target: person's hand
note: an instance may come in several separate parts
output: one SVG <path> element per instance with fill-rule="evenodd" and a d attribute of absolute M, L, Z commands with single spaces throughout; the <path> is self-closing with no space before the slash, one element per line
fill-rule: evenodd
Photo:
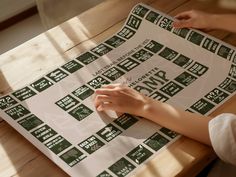
<path fill-rule="evenodd" d="M 193 28 L 207 30 L 211 30 L 212 26 L 211 25 L 211 20 L 212 14 L 207 13 L 200 11 L 194 10 L 190 10 L 192 11 L 187 11 L 180 13 L 175 16 L 176 20 L 173 23 L 173 27 L 178 28 Z"/>
<path fill-rule="evenodd" d="M 126 86 L 119 84 L 112 84 L 110 85 L 106 85 L 101 88 L 96 90 L 95 93 L 95 98 L 94 103 L 97 110 L 100 111 L 111 110 L 122 113 L 127 113 L 136 115 L 141 116 L 142 112 L 145 108 L 145 104 L 148 102 L 149 98 L 141 94 L 135 90 Z"/>

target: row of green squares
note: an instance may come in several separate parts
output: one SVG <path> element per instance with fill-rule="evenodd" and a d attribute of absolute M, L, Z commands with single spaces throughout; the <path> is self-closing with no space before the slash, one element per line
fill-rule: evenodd
<path fill-rule="evenodd" d="M 115 48 L 119 47 L 119 46 L 125 42 L 125 40 L 115 35 L 116 36 L 114 36 L 109 39 L 105 41 L 105 43 Z"/>
<path fill-rule="evenodd" d="M 99 44 L 99 45 L 92 49 L 91 50 L 91 51 L 100 56 L 102 56 L 106 54 L 112 50 L 113 49 L 104 44 Z"/>
<path fill-rule="evenodd" d="M 236 91 L 236 81 L 227 77 L 219 86 L 221 88 L 230 93 L 232 93 Z"/>
<path fill-rule="evenodd" d="M 230 60 L 234 52 L 234 50 L 224 45 L 221 45 L 217 53 L 217 55 L 218 55 L 226 59 Z"/>
<path fill-rule="evenodd" d="M 229 76 L 234 77 L 232 78 L 236 79 L 236 65 L 234 65 L 232 64 L 229 72 Z"/>
<path fill-rule="evenodd" d="M 98 57 L 93 54 L 89 52 L 86 52 L 84 53 L 76 58 L 76 59 L 86 65 L 96 60 Z"/>
<path fill-rule="evenodd" d="M 130 15 L 128 20 L 126 24 L 128 26 L 137 30 L 139 27 L 142 21 L 142 20 L 135 16 L 134 15 Z"/>
<path fill-rule="evenodd" d="M 175 28 L 173 31 L 173 33 L 183 38 L 185 38 L 189 32 L 191 30 L 187 28 Z"/>
<path fill-rule="evenodd" d="M 129 114 L 122 114 L 121 116 L 114 120 L 114 123 L 119 126 L 125 130 L 129 128 L 137 122 L 138 122 L 138 119 L 133 116 Z"/>
<path fill-rule="evenodd" d="M 120 32 L 119 32 L 116 34 L 126 39 L 129 39 L 134 36 L 135 32 L 136 31 L 129 29 L 131 28 L 126 27 L 122 28 Z"/>
<path fill-rule="evenodd" d="M 45 146 L 49 149 L 56 154 L 58 154 L 63 151 L 67 148 L 71 146 L 71 143 L 66 140 L 66 139 L 59 135 L 60 136 L 58 136 L 55 138 L 46 143 Z"/>
<path fill-rule="evenodd" d="M 214 105 L 208 101 L 206 101 L 206 100 L 202 98 L 199 100 L 190 107 L 193 111 L 194 110 L 203 115 L 210 111 L 213 107 L 214 108 L 215 105 Z"/>
<path fill-rule="evenodd" d="M 182 90 L 183 90 L 183 87 L 179 85 L 172 81 L 170 81 L 161 88 L 160 89 L 161 91 L 169 96 L 171 96 L 171 97 L 175 95 Z"/>
<path fill-rule="evenodd" d="M 137 164 L 138 164 L 138 165 L 142 163 L 150 157 L 153 153 L 146 148 L 142 145 L 138 145 L 137 147 L 130 151 L 127 155 L 127 157 L 128 157 L 132 160 Z"/>
<path fill-rule="evenodd" d="M 43 125 L 43 126 L 33 131 L 31 134 L 41 142 L 43 142 L 57 134 L 57 132 L 47 125 Z"/>
<path fill-rule="evenodd" d="M 17 105 L 5 111 L 12 119 L 16 120 L 30 113 L 30 111 L 23 106 L 21 105 Z"/>
<path fill-rule="evenodd" d="M 79 103 L 79 101 L 72 97 L 73 96 L 68 95 L 59 100 L 55 103 L 57 105 L 65 111 L 66 111 L 73 107 Z"/>
<path fill-rule="evenodd" d="M 106 141 L 108 142 L 115 138 L 116 137 L 120 134 L 122 133 L 122 131 L 110 123 L 111 124 L 109 124 L 97 132 L 97 136 L 98 135 Z"/>
<path fill-rule="evenodd" d="M 0 98 L 0 109 L 2 109 L 2 110 L 7 108 L 13 105 L 17 104 L 17 101 L 10 96 L 8 95 L 6 96 L 4 96 Z"/>
<path fill-rule="evenodd" d="M 47 79 L 43 77 L 39 79 L 30 85 L 32 87 L 39 92 L 41 92 L 45 90 L 53 85 L 54 84 Z"/>
<path fill-rule="evenodd" d="M 206 97 L 209 101 L 210 100 L 215 103 L 218 104 L 228 97 L 230 95 L 222 91 L 217 88 L 215 88 L 211 91 L 206 95 L 205 94 L 205 99 Z"/>
<path fill-rule="evenodd" d="M 32 114 L 18 121 L 18 123 L 28 131 L 29 131 L 43 124 L 43 121 L 39 119 L 39 118 Z"/>
<path fill-rule="evenodd" d="M 175 64 L 183 68 L 186 68 L 194 61 L 188 57 L 185 56 L 181 54 L 172 62 Z"/>
<path fill-rule="evenodd" d="M 180 83 L 185 86 L 188 86 L 189 85 L 197 79 L 197 77 L 196 77 L 185 71 L 182 73 L 174 79 L 176 81 Z"/>
<path fill-rule="evenodd" d="M 149 11 L 148 8 L 145 7 L 141 5 L 137 5 L 133 10 L 132 13 L 136 15 L 138 15 L 138 16 L 143 18 L 148 11 Z"/>
<path fill-rule="evenodd" d="M 97 77 L 88 82 L 88 85 L 95 89 L 97 89 L 101 87 L 103 85 L 110 84 L 110 82 L 102 77 L 100 76 Z"/>
<path fill-rule="evenodd" d="M 93 113 L 93 111 L 83 104 L 80 104 L 80 105 L 70 111 L 69 114 L 79 121 L 80 121 L 87 117 L 91 114 Z"/>
<path fill-rule="evenodd" d="M 117 79 L 126 73 L 124 73 L 124 72 L 119 69 L 115 67 L 113 67 L 109 69 L 103 73 L 103 77 L 104 76 L 113 81 Z"/>
<path fill-rule="evenodd" d="M 203 41 L 204 37 L 205 36 L 197 32 L 193 31 L 191 31 L 187 39 L 188 40 L 193 43 L 200 46 L 202 41 Z"/>
<path fill-rule="evenodd" d="M 162 102 L 165 102 L 170 98 L 157 91 L 156 91 L 150 95 L 148 96 L 154 99 Z"/>
<path fill-rule="evenodd" d="M 173 27 L 172 25 L 173 21 L 174 20 L 168 19 L 170 18 L 163 17 L 159 24 L 160 27 L 169 31 L 171 31 Z"/>
<path fill-rule="evenodd" d="M 156 53 L 160 51 L 163 47 L 163 45 L 153 40 L 152 40 L 149 42 L 148 43 L 144 48 L 154 53 Z"/>
<path fill-rule="evenodd" d="M 13 95 L 18 99 L 21 101 L 23 101 L 35 95 L 36 95 L 36 93 L 28 87 L 25 87 L 12 93 L 12 95 Z"/>
<path fill-rule="evenodd" d="M 154 134 L 146 140 L 144 141 L 144 145 L 145 144 L 155 151 L 157 151 L 167 144 L 170 141 L 158 133 L 157 132 Z"/>
<path fill-rule="evenodd" d="M 61 159 L 67 164 L 71 167 L 72 167 L 87 157 L 86 155 L 81 152 L 81 151 L 74 147 L 70 149 L 61 155 L 60 156 Z"/>
<path fill-rule="evenodd" d="M 162 127 L 159 131 L 163 133 L 169 137 L 173 139 L 178 136 L 178 133 L 175 132 L 171 130 L 164 127 Z"/>
<path fill-rule="evenodd" d="M 118 176 L 118 177 L 122 177 L 126 176 L 132 171 L 135 169 L 135 166 L 127 160 L 126 159 L 122 157 L 122 158 L 109 167 L 108 169 Z"/>
<path fill-rule="evenodd" d="M 80 147 L 88 153 L 91 154 L 99 149 L 104 145 L 106 145 L 103 142 L 93 135 L 91 136 L 82 142 L 77 145 Z"/>
<path fill-rule="evenodd" d="M 187 70 L 194 74 L 198 76 L 202 76 L 203 74 L 207 72 L 208 68 L 208 67 L 204 65 L 197 62 L 196 62 Z"/>
<path fill-rule="evenodd" d="M 147 20 L 151 22 L 151 23 L 158 24 L 158 23 L 162 16 L 159 14 L 153 11 L 151 11 L 147 14 L 146 19 Z"/>
<path fill-rule="evenodd" d="M 68 76 L 68 74 L 60 69 L 58 68 L 48 74 L 46 76 L 55 82 L 58 82 Z"/>
<path fill-rule="evenodd" d="M 138 51 L 131 56 L 141 62 L 143 62 L 152 57 L 153 55 L 153 54 L 143 49 L 142 49 Z"/>
<path fill-rule="evenodd" d="M 129 71 L 133 69 L 139 65 L 140 64 L 136 61 L 130 58 L 128 58 L 124 60 L 117 65 L 119 67 L 126 71 Z"/>
<path fill-rule="evenodd" d="M 85 85 L 82 86 L 73 91 L 72 94 L 81 99 L 82 100 L 84 100 L 93 94 L 94 92 L 92 89 Z"/>

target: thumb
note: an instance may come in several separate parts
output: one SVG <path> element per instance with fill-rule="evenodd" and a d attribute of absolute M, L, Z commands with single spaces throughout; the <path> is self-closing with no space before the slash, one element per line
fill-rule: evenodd
<path fill-rule="evenodd" d="M 178 28 L 188 28 L 192 27 L 192 21 L 190 20 L 177 20 L 179 21 L 174 21 L 173 23 L 173 27 Z"/>

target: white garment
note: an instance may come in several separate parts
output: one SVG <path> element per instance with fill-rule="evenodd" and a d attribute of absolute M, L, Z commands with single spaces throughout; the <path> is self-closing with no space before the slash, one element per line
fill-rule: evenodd
<path fill-rule="evenodd" d="M 221 160 L 218 160 L 210 172 L 208 176 L 209 177 L 235 177 L 236 175 L 236 115 L 227 113 L 228 114 L 222 114 L 216 117 L 209 122 L 209 127 L 210 139 L 214 150 L 218 156 Z"/>

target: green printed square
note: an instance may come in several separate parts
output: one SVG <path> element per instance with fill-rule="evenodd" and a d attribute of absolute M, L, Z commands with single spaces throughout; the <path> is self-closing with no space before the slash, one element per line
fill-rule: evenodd
<path fill-rule="evenodd" d="M 156 100 L 158 100 L 162 102 L 166 102 L 169 98 L 161 93 L 157 91 L 155 92 L 154 93 L 150 95 L 150 97 Z"/>
<path fill-rule="evenodd" d="M 91 114 L 93 113 L 93 111 L 84 105 L 82 104 L 78 106 L 69 112 L 69 114 L 79 121 L 80 121 L 87 117 Z"/>
<path fill-rule="evenodd" d="M 53 85 L 54 84 L 47 79 L 43 77 L 39 79 L 38 80 L 31 84 L 31 88 L 32 87 L 39 92 L 41 92 L 45 90 Z"/>
<path fill-rule="evenodd" d="M 188 109 L 184 110 L 191 113 L 194 113 L 192 110 Z"/>
<path fill-rule="evenodd" d="M 52 129 L 52 128 L 47 125 L 45 125 L 33 131 L 31 134 L 41 142 L 43 142 L 57 134 L 57 132 Z"/>
<path fill-rule="evenodd" d="M 45 145 L 46 147 L 56 154 L 57 154 L 63 151 L 67 148 L 71 146 L 71 143 L 69 142 L 61 136 L 59 136 L 51 140 L 47 143 Z"/>
<path fill-rule="evenodd" d="M 146 19 L 147 20 L 155 24 L 157 24 L 161 18 L 162 16 L 159 14 L 153 11 L 151 11 L 147 14 Z"/>
<path fill-rule="evenodd" d="M 133 10 L 132 13 L 137 15 L 141 17 L 144 17 L 145 15 L 148 11 L 149 10 L 145 7 L 141 5 L 137 5 Z"/>
<path fill-rule="evenodd" d="M 91 154 L 101 148 L 104 144 L 103 142 L 93 135 L 91 136 L 82 142 L 77 145 L 80 147 L 88 153 Z"/>
<path fill-rule="evenodd" d="M 83 67 L 83 66 L 74 60 L 72 60 L 68 62 L 61 67 L 70 73 L 73 73 L 77 71 L 81 68 Z"/>
<path fill-rule="evenodd" d="M 197 79 L 198 78 L 194 76 L 185 71 L 182 73 L 174 79 L 176 81 L 180 83 L 185 86 L 188 86 L 189 85 Z"/>
<path fill-rule="evenodd" d="M 233 58 L 233 63 L 236 64 L 236 53 Z"/>
<path fill-rule="evenodd" d="M 58 82 L 64 78 L 68 76 L 68 74 L 63 71 L 62 70 L 58 68 L 59 69 L 57 69 L 46 75 L 46 76 L 55 82 Z"/>
<path fill-rule="evenodd" d="M 120 130 L 113 125 L 111 124 L 109 124 L 102 129 L 97 132 L 98 135 L 102 138 L 108 142 L 115 138 L 117 136 L 121 133 L 122 133 L 121 130 Z"/>
<path fill-rule="evenodd" d="M 57 105 L 65 111 L 66 111 L 75 106 L 80 102 L 76 100 L 76 99 L 69 95 L 68 95 L 63 98 L 59 100 L 55 103 Z"/>
<path fill-rule="evenodd" d="M 215 50 L 216 52 L 218 45 L 219 47 L 219 43 L 215 41 L 210 39 L 211 38 L 206 38 L 204 42 L 202 47 L 208 50 L 208 51 L 212 51 L 210 52 L 215 53 Z"/>
<path fill-rule="evenodd" d="M 236 88 L 236 81 L 233 80 L 229 78 L 227 78 L 218 86 L 228 92 L 232 93 L 235 92 Z"/>
<path fill-rule="evenodd" d="M 163 49 L 159 55 L 164 58 L 168 60 L 171 60 L 175 58 L 178 54 L 179 53 L 167 47 L 165 47 L 164 50 Z"/>
<path fill-rule="evenodd" d="M 126 27 L 125 26 L 122 30 L 121 28 L 121 31 L 117 33 L 118 35 L 126 39 L 129 39 L 134 36 L 135 32 L 135 31 L 130 29 Z"/>
<path fill-rule="evenodd" d="M 137 17 L 133 16 L 135 15 L 130 15 L 128 20 L 126 24 L 128 26 L 135 29 L 138 29 L 142 21 L 142 20 Z"/>
<path fill-rule="evenodd" d="M 128 58 L 124 60 L 117 65 L 119 67 L 126 71 L 129 71 L 133 69 L 139 65 L 140 64 L 136 61 L 130 58 Z"/>
<path fill-rule="evenodd" d="M 28 87 L 25 87 L 12 93 L 15 97 L 21 101 L 23 101 L 35 95 L 36 95 L 36 93 Z"/>
<path fill-rule="evenodd" d="M 30 113 L 30 111 L 26 109 L 26 108 L 21 105 L 17 105 L 5 111 L 12 119 L 16 120 Z"/>
<path fill-rule="evenodd" d="M 193 43 L 200 46 L 201 42 L 203 41 L 204 37 L 203 35 L 194 31 L 191 31 L 189 35 L 187 40 L 188 40 Z"/>
<path fill-rule="evenodd" d="M 61 155 L 60 158 L 67 164 L 71 167 L 72 167 L 87 157 L 87 156 L 82 153 L 81 151 L 74 147 L 72 148 L 66 152 Z"/>
<path fill-rule="evenodd" d="M 119 47 L 119 46 L 125 42 L 125 40 L 117 36 L 114 36 L 112 37 L 106 41 L 104 42 L 107 44 L 115 48 Z"/>
<path fill-rule="evenodd" d="M 166 94 L 172 97 L 173 96 L 175 95 L 182 90 L 183 90 L 183 87 L 179 85 L 174 82 L 170 81 L 170 82 L 163 86 L 160 90 Z"/>
<path fill-rule="evenodd" d="M 163 126 L 160 130 L 160 132 L 164 133 L 164 134 L 173 139 L 179 135 L 175 132 L 164 127 Z"/>
<path fill-rule="evenodd" d="M 236 65 L 234 65 L 232 64 L 229 72 L 229 76 L 230 76 L 236 79 Z"/>
<path fill-rule="evenodd" d="M 187 28 L 175 28 L 173 31 L 173 33 L 183 38 L 185 38 L 189 32 L 191 30 Z"/>
<path fill-rule="evenodd" d="M 235 51 L 230 48 L 225 46 L 226 45 L 221 45 L 217 53 L 217 55 L 218 55 L 226 59 L 230 60 L 231 57 L 234 52 Z"/>
<path fill-rule="evenodd" d="M 160 51 L 163 47 L 163 45 L 153 40 L 152 40 L 145 46 L 145 50 L 146 49 L 154 53 L 156 53 Z"/>
<path fill-rule="evenodd" d="M 141 62 L 143 62 L 152 57 L 153 55 L 153 54 L 143 49 L 142 49 L 138 51 L 131 56 Z"/>
<path fill-rule="evenodd" d="M 71 93 L 82 100 L 86 99 L 87 98 L 93 94 L 94 92 L 92 89 L 85 85 L 82 86 L 78 88 L 74 91 Z"/>
<path fill-rule="evenodd" d="M 154 134 L 146 140 L 143 142 L 152 149 L 156 151 L 157 151 L 167 144 L 167 143 L 170 141 L 161 135 L 157 133 Z"/>
<path fill-rule="evenodd" d="M 76 59 L 86 65 L 96 60 L 98 57 L 89 52 L 86 52 L 84 53 L 76 58 Z"/>
<path fill-rule="evenodd" d="M 109 79 L 113 81 L 114 81 L 120 77 L 125 74 L 124 72 L 115 67 L 113 67 L 109 69 L 103 73 L 103 77 L 104 76 Z"/>
<path fill-rule="evenodd" d="M 102 56 L 106 54 L 112 50 L 113 49 L 104 44 L 101 44 L 92 49 L 90 50 L 100 56 Z"/>
<path fill-rule="evenodd" d="M 169 31 L 171 31 L 173 27 L 172 24 L 173 22 L 174 21 L 165 17 L 163 17 L 159 24 L 160 27 Z"/>
<path fill-rule="evenodd" d="M 114 120 L 115 125 L 116 124 L 125 130 L 132 126 L 133 125 L 137 122 L 138 122 L 138 119 L 133 116 L 132 116 L 128 114 L 122 114 L 121 116 Z"/>
<path fill-rule="evenodd" d="M 110 83 L 110 82 L 103 78 L 104 77 L 99 76 L 95 78 L 88 82 L 88 86 L 89 84 L 92 88 L 97 89 L 101 87 L 102 85 L 106 85 Z"/>
<path fill-rule="evenodd" d="M 206 95 L 205 94 L 205 99 L 206 97 L 209 101 L 210 100 L 215 103 L 218 104 L 224 100 L 230 95 L 222 91 L 217 88 L 215 88 L 211 91 Z"/>
<path fill-rule="evenodd" d="M 196 62 L 187 70 L 194 74 L 198 76 L 202 76 L 203 74 L 207 72 L 208 68 L 208 67 L 197 62 Z"/>
<path fill-rule="evenodd" d="M 114 177 L 106 171 L 103 171 L 103 172 L 96 176 L 97 177 Z"/>
<path fill-rule="evenodd" d="M 198 112 L 203 115 L 210 111 L 215 105 L 214 105 L 211 103 L 202 98 L 200 100 L 193 104 L 190 108 Z"/>
<path fill-rule="evenodd" d="M 129 162 L 129 161 L 124 158 L 122 158 L 116 162 L 108 168 L 110 170 L 119 177 L 123 177 L 128 175 L 131 171 L 135 169 L 135 166 Z"/>
<path fill-rule="evenodd" d="M 0 98 L 0 109 L 2 109 L 2 110 L 7 108 L 13 105 L 17 104 L 17 101 L 12 98 L 11 96 L 7 95 L 8 96 L 4 96 Z"/>
<path fill-rule="evenodd" d="M 193 61 L 193 60 L 181 54 L 172 62 L 175 64 L 183 68 L 185 68 L 189 66 Z"/>
<path fill-rule="evenodd" d="M 28 131 L 29 131 L 37 127 L 42 124 L 43 124 L 43 121 L 39 119 L 39 118 L 32 114 L 29 116 L 25 117 L 25 118 L 18 121 L 18 123 Z"/>
<path fill-rule="evenodd" d="M 143 146 L 142 145 L 138 145 L 137 147 L 130 151 L 127 155 L 129 158 L 139 165 L 140 164 L 142 163 L 150 157 L 153 153 Z"/>

